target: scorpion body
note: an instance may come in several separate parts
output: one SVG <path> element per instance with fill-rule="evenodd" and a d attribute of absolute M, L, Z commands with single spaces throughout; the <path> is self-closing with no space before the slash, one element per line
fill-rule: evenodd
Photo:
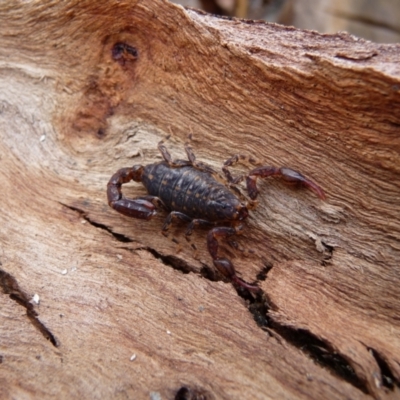
<path fill-rule="evenodd" d="M 207 246 L 214 265 L 220 273 L 238 285 L 254 291 L 259 291 L 258 287 L 245 282 L 238 277 L 230 260 L 218 256 L 218 239 L 225 239 L 241 232 L 243 228 L 241 222 L 248 217 L 250 204 L 242 201 L 224 185 L 217 181 L 214 177 L 215 171 L 204 163 L 197 161 L 190 147 L 184 146 L 189 160 L 173 160 L 161 141 L 158 147 L 165 161 L 144 166 L 136 165 L 130 168 L 123 168 L 116 172 L 109 181 L 107 191 L 108 203 L 112 208 L 126 216 L 148 220 L 156 214 L 156 207 L 162 207 L 169 213 L 161 230 L 165 235 L 173 221 L 178 219 L 189 223 L 185 234 L 187 238 L 191 235 L 195 227 L 220 224 L 230 225 L 211 228 L 207 236 Z M 259 193 L 255 182 L 260 177 L 278 176 L 289 182 L 300 184 L 315 192 L 322 199 L 326 198 L 324 192 L 320 187 L 298 172 L 288 168 L 278 168 L 270 166 L 263 166 L 252 169 L 246 177 L 233 178 L 229 171 L 228 167 L 247 157 L 240 155 L 235 155 L 225 162 L 222 169 L 228 182 L 235 185 L 245 178 L 247 190 L 250 198 L 254 201 Z M 121 185 L 132 180 L 143 183 L 149 194 L 132 200 L 124 198 L 121 189 Z"/>
<path fill-rule="evenodd" d="M 144 167 L 142 178 L 142 182 L 150 195 L 158 197 L 162 202 L 167 210 L 180 212 L 186 215 L 192 219 L 201 219 L 211 221 L 233 220 L 238 218 L 237 211 L 241 204 L 237 197 L 222 184 L 215 180 L 213 176 L 208 172 L 201 171 L 189 166 L 185 166 L 181 168 L 175 168 L 171 167 L 165 162 L 151 164 Z"/>

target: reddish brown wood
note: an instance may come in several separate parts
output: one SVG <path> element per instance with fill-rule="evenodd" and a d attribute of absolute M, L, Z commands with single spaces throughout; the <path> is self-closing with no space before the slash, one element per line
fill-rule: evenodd
<path fill-rule="evenodd" d="M 269 398 L 337 399 L 398 398 L 400 353 L 399 324 L 400 194 L 400 50 L 399 45 L 379 45 L 344 34 L 326 35 L 258 22 L 220 19 L 160 1 L 91 1 L 2 3 L 0 7 L 0 182 L 2 187 L 0 222 L 0 398 L 154 398 L 173 399 L 182 386 L 216 399 Z M 285 165 L 301 172 L 322 187 L 328 196 L 325 203 L 305 190 L 298 191 L 277 180 L 260 182 L 257 206 L 237 244 L 248 252 L 221 249 L 221 257 L 230 256 L 240 277 L 249 282 L 257 279 L 266 296 L 257 302 L 239 296 L 229 283 L 211 281 L 212 261 L 206 247 L 206 230 L 194 230 L 191 240 L 197 251 L 183 239 L 184 226 L 171 227 L 170 240 L 159 233 L 166 215 L 159 214 L 149 222 L 120 216 L 107 205 L 106 184 L 117 169 L 160 160 L 156 143 L 171 134 L 168 146 L 174 157 L 182 158 L 189 133 L 197 159 L 220 169 L 224 160 L 238 153 L 251 155 L 268 165 Z M 145 195 L 142 186 L 133 184 L 125 190 L 129 197 Z"/>

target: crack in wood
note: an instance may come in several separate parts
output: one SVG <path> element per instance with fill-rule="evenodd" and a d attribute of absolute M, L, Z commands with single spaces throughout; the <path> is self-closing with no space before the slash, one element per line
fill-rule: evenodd
<path fill-rule="evenodd" d="M 10 299 L 17 302 L 20 305 L 26 308 L 27 317 L 34 327 L 48 340 L 54 345 L 52 346 L 58 347 L 59 343 L 55 337 L 49 329 L 39 320 L 38 315 L 36 311 L 27 294 L 20 288 L 16 279 L 10 274 L 2 269 L 0 269 L 0 287 L 5 295 L 9 295 Z"/>
<path fill-rule="evenodd" d="M 171 267 L 176 270 L 180 271 L 186 274 L 190 272 L 194 272 L 194 269 L 184 260 L 178 257 L 171 255 L 164 255 L 159 252 L 153 248 L 147 246 L 144 246 L 133 249 L 127 249 L 133 251 L 144 250 L 149 252 L 156 258 L 162 261 L 166 265 Z M 112 235 L 117 241 L 124 243 L 131 243 L 135 241 L 125 235 L 118 233 L 114 232 L 111 228 L 104 224 L 99 223 L 95 221 L 88 217 L 87 213 L 83 210 L 79 208 L 62 203 L 60 204 L 69 209 L 73 211 L 78 213 L 83 219 L 96 228 L 104 230 Z"/>
<path fill-rule="evenodd" d="M 238 291 L 238 295 L 244 299 L 249 303 L 248 308 L 258 326 L 272 335 L 299 349 L 319 365 L 352 385 L 367 394 L 371 394 L 367 387 L 367 383 L 362 381 L 356 373 L 348 361 L 340 354 L 334 351 L 328 342 L 316 336 L 310 331 L 299 329 L 281 324 L 273 319 L 269 313 L 270 308 L 279 308 L 272 304 L 268 297 L 268 293 L 262 292 L 253 297 L 246 291 Z M 382 385 L 391 390 L 394 390 L 394 384 L 398 384 L 388 365 L 376 352 L 371 349 L 373 355 L 377 361 L 382 374 Z M 266 265 L 266 272 L 267 274 L 273 265 Z"/>
<path fill-rule="evenodd" d="M 195 270 L 184 260 L 172 255 L 164 255 L 160 253 L 155 249 L 148 246 L 145 246 L 134 249 L 136 251 L 140 250 L 144 250 L 150 252 L 154 257 L 158 259 L 164 264 L 168 266 L 185 274 L 187 274 Z"/>
<path fill-rule="evenodd" d="M 176 393 L 174 399 L 175 400 L 213 400 L 215 399 L 214 395 L 202 388 L 198 387 L 196 387 L 182 386 Z"/>
<path fill-rule="evenodd" d="M 381 372 L 382 380 L 382 386 L 383 386 L 390 390 L 394 390 L 394 386 L 400 387 L 400 381 L 396 379 L 391 370 L 389 365 L 388 364 L 384 359 L 379 352 L 374 349 L 370 347 L 366 347 L 370 353 L 375 359 L 378 365 Z"/>
<path fill-rule="evenodd" d="M 283 340 L 301 351 L 322 367 L 325 368 L 335 375 L 338 376 L 365 393 L 369 393 L 366 385 L 362 382 L 346 359 L 332 349 L 328 343 L 318 338 L 311 332 L 301 329 L 286 326 L 277 322 L 270 316 L 269 311 L 271 306 L 267 293 L 263 292 L 252 299 L 245 297 L 239 293 L 240 296 L 246 299 L 250 303 L 248 308 L 258 326 L 272 335 Z M 271 266 L 268 271 L 273 267 Z"/>
<path fill-rule="evenodd" d="M 260 328 L 280 337 L 293 346 L 299 349 L 322 367 L 327 369 L 352 385 L 365 393 L 369 393 L 368 389 L 365 383 L 359 378 L 354 370 L 344 357 L 333 350 L 328 343 L 318 338 L 311 332 L 304 330 L 285 326 L 273 320 L 269 314 L 269 309 L 273 306 L 268 299 L 268 295 L 262 291 L 258 294 L 251 294 L 248 290 L 241 288 L 236 288 L 237 294 L 247 302 L 247 308 Z M 163 255 L 155 249 L 148 246 L 142 246 L 134 249 L 126 249 L 132 252 L 136 252 L 140 250 L 147 251 L 166 265 L 185 274 L 195 270 L 184 260 L 172 255 Z M 96 228 L 104 230 L 109 233 L 118 241 L 124 243 L 131 243 L 135 241 L 127 236 L 113 231 L 109 226 L 92 220 L 85 211 L 79 208 L 62 203 L 59 204 L 79 214 L 83 219 Z M 374 351 L 373 353 L 382 371 L 383 380 L 383 384 L 386 388 L 393 389 L 393 385 L 396 381 L 388 366 Z M 200 274 L 207 279 L 214 281 L 220 280 L 211 269 L 204 264 Z M 268 272 L 273 268 L 273 265 L 266 262 L 264 268 L 257 274 L 257 280 L 262 281 L 266 280 Z M 323 243 L 327 253 L 328 259 L 332 257 L 333 247 L 325 243 Z"/>
<path fill-rule="evenodd" d="M 323 258 L 320 265 L 325 266 L 329 264 L 332 263 L 333 254 L 334 250 L 334 247 L 321 240 L 321 245 L 322 245 L 324 249 L 323 254 Z"/>
<path fill-rule="evenodd" d="M 121 242 L 126 243 L 130 243 L 134 241 L 125 235 L 114 232 L 112 229 L 105 225 L 97 222 L 90 219 L 85 211 L 77 207 L 72 206 L 61 202 L 58 203 L 67 208 L 73 211 L 78 213 L 82 218 L 90 224 L 95 227 L 106 231 L 111 234 L 114 238 Z"/>
<path fill-rule="evenodd" d="M 270 271 L 273 267 L 273 264 L 269 262 L 264 262 L 264 266 L 261 270 L 256 276 L 257 280 L 260 281 L 265 281 L 267 278 L 267 276 Z"/>
<path fill-rule="evenodd" d="M 269 326 L 272 331 L 282 337 L 286 342 L 299 349 L 305 354 L 309 356 L 315 363 L 328 370 L 333 374 L 343 379 L 355 387 L 367 394 L 369 393 L 367 386 L 357 375 L 355 371 L 344 357 L 333 350 L 327 342 L 315 336 L 312 332 L 302 329 L 298 329 L 279 324 L 268 315 Z"/>

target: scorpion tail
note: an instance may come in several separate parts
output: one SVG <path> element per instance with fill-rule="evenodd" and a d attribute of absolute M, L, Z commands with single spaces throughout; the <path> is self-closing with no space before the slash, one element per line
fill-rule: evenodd
<path fill-rule="evenodd" d="M 235 284 L 242 287 L 254 292 L 260 292 L 261 290 L 258 286 L 252 285 L 249 284 L 239 278 L 236 274 L 234 268 L 232 264 L 228 259 L 222 258 L 218 258 L 214 260 L 213 261 L 215 266 L 222 275 L 228 278 Z"/>

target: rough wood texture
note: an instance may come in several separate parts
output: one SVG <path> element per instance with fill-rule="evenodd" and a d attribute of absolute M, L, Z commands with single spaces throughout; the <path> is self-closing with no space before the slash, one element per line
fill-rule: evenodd
<path fill-rule="evenodd" d="M 400 45 L 376 45 L 347 35 L 323 35 L 275 25 L 215 18 L 159 0 L 147 1 L 71 2 L 3 2 L 0 6 L 0 155 L 1 159 L 0 270 L 0 398 L 98 398 L 173 399 L 181 387 L 197 393 L 197 398 L 218 399 L 335 399 L 398 398 L 400 377 L 399 223 L 400 211 Z M 191 241 L 199 248 L 196 255 L 183 238 L 183 226 L 176 226 L 171 233 L 180 240 L 182 249 L 159 234 L 164 214 L 147 223 L 122 217 L 106 205 L 105 186 L 111 174 L 121 167 L 159 160 L 156 143 L 170 133 L 169 149 L 181 157 L 188 132 L 193 134 L 193 147 L 198 157 L 216 167 L 236 151 L 253 155 L 268 164 L 292 166 L 324 186 L 329 198 L 323 203 L 310 192 L 295 190 L 276 180 L 261 182 L 259 203 L 238 243 L 256 253 L 248 257 L 228 251 L 241 276 L 262 286 L 264 299 L 238 294 L 230 284 L 210 279 L 213 265 L 205 248 L 205 230 L 198 230 Z M 115 60 L 112 50 L 116 43 L 125 43 L 138 51 Z M 140 185 L 131 185 L 124 192 L 131 197 L 144 192 Z M 31 300 L 35 293 L 40 296 L 40 305 Z"/>

